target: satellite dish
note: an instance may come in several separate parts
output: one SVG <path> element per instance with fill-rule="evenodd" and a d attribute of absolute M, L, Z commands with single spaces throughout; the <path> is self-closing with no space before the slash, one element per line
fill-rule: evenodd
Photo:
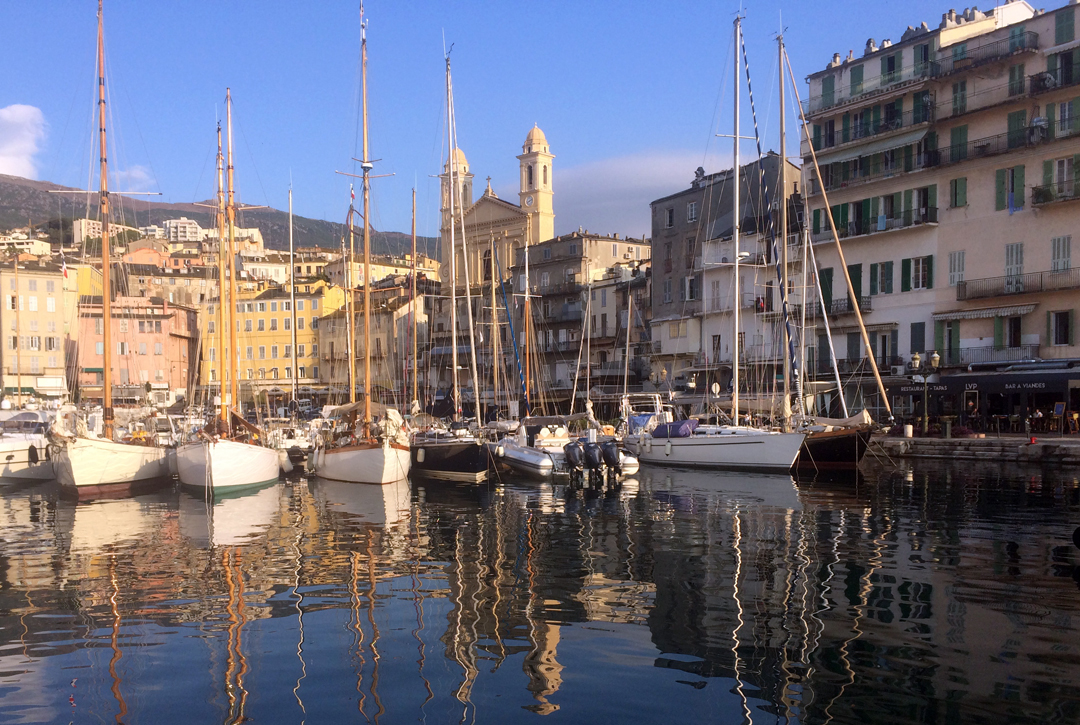
<path fill-rule="evenodd" d="M 719 383 L 714 382 L 711 387 L 711 391 L 713 395 L 719 395 L 721 388 Z"/>

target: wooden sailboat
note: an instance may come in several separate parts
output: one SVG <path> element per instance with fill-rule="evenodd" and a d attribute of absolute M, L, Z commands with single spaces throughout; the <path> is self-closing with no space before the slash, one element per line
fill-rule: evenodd
<path fill-rule="evenodd" d="M 373 167 L 368 148 L 366 25 L 361 4 L 361 51 L 363 136 L 362 183 L 364 235 L 364 400 L 356 402 L 355 369 L 354 317 L 352 311 L 353 285 L 347 285 L 347 328 L 349 332 L 349 347 L 350 404 L 338 408 L 331 414 L 335 427 L 333 439 L 323 442 L 314 452 L 313 469 L 322 478 L 355 483 L 388 484 L 405 479 L 410 471 L 409 448 L 402 417 L 397 410 L 380 405 L 380 421 L 377 425 L 372 417 L 371 384 L 371 323 L 370 206 L 370 172 Z M 344 268 L 351 270 L 353 253 L 351 248 Z M 352 241 L 352 207 L 350 203 L 349 232 Z"/>
<path fill-rule="evenodd" d="M 739 299 L 739 248 L 742 211 L 740 196 L 742 182 L 739 163 L 740 86 L 741 17 L 735 17 L 735 63 L 733 159 L 733 230 L 734 264 L 733 283 L 735 343 L 733 360 L 732 425 L 701 425 L 696 421 L 677 421 L 656 427 L 651 433 L 642 434 L 638 444 L 638 455 L 642 462 L 667 465 L 760 470 L 788 470 L 793 466 L 806 435 L 800 432 L 778 432 L 739 425 Z"/>
<path fill-rule="evenodd" d="M 102 229 L 102 300 L 104 344 L 103 349 L 103 436 L 96 437 L 78 431 L 74 415 L 59 416 L 50 434 L 56 453 L 54 460 L 55 473 L 62 486 L 83 495 L 130 493 L 134 487 L 164 480 L 170 474 L 166 450 L 152 445 L 113 441 L 112 374 L 112 320 L 110 240 L 110 201 L 107 178 L 105 75 L 104 64 L 103 19 L 102 0 L 99 0 L 97 41 L 100 190 L 99 194 Z"/>
<path fill-rule="evenodd" d="M 467 299 L 465 304 L 469 315 L 470 369 L 472 375 L 476 422 L 471 428 L 462 421 L 460 387 L 458 383 L 458 334 L 456 240 L 457 213 L 461 200 L 455 198 L 458 192 L 455 180 L 459 155 L 456 144 L 450 60 L 446 57 L 446 72 L 448 152 L 446 176 L 450 229 L 450 272 L 451 298 L 450 312 L 452 393 L 454 406 L 451 430 L 434 430 L 415 433 L 411 443 L 412 470 L 417 474 L 428 478 L 467 482 L 480 482 L 487 478 L 490 456 L 480 429 L 482 420 L 473 328 L 468 269 L 468 255 L 464 255 L 464 274 Z"/>
<path fill-rule="evenodd" d="M 224 198 L 221 129 L 219 123 L 217 165 L 218 175 L 219 285 L 219 308 L 217 374 L 221 387 L 219 416 L 201 431 L 197 439 L 179 447 L 176 452 L 178 474 L 183 485 L 219 492 L 261 485 L 277 480 L 281 461 L 276 450 L 266 446 L 266 435 L 231 410 L 230 404 L 238 400 L 237 368 L 229 362 L 236 353 L 235 290 L 235 203 L 233 183 L 231 93 L 227 89 L 226 101 L 228 136 L 228 203 Z M 226 394 L 226 382 L 230 386 L 230 395 Z"/>

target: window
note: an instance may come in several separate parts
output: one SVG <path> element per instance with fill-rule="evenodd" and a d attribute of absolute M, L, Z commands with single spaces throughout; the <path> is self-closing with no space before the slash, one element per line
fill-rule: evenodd
<path fill-rule="evenodd" d="M 59 338 L 51 336 L 45 338 L 45 347 L 46 351 L 55 351 L 59 349 Z"/>
<path fill-rule="evenodd" d="M 40 358 L 36 356 L 32 356 L 30 359 L 31 366 L 30 371 L 32 373 L 40 373 Z"/>
<path fill-rule="evenodd" d="M 164 381 L 165 373 L 164 369 L 157 369 L 155 372 L 155 381 Z"/>
<path fill-rule="evenodd" d="M 140 355 L 147 355 L 147 344 L 144 342 L 139 342 L 138 353 Z"/>
<path fill-rule="evenodd" d="M 306 368 L 300 365 L 297 369 L 297 377 L 302 379 L 306 377 Z"/>
<path fill-rule="evenodd" d="M 278 359 L 279 347 L 278 345 L 271 345 L 271 359 Z"/>
<path fill-rule="evenodd" d="M 287 317 L 283 319 L 283 326 L 285 330 L 291 330 L 291 318 Z"/>
<path fill-rule="evenodd" d="M 1052 252 L 1052 263 L 1051 270 L 1055 272 L 1069 270 L 1071 267 L 1071 235 L 1068 235 L 1060 237 L 1056 237 L 1051 240 Z"/>
<path fill-rule="evenodd" d="M 278 305 L 276 301 L 272 301 L 270 304 L 270 311 L 273 312 L 277 312 L 277 307 Z"/>
<path fill-rule="evenodd" d="M 665 227 L 670 228 L 674 227 L 674 223 L 675 217 L 674 208 L 665 208 Z"/>
<path fill-rule="evenodd" d="M 285 345 L 284 348 L 284 357 L 287 358 L 291 358 L 292 356 L 292 346 L 290 345 Z"/>
<path fill-rule="evenodd" d="M 298 317 L 297 320 L 297 329 L 299 330 L 303 330 L 305 329 L 305 325 L 304 318 L 302 317 Z"/>
<path fill-rule="evenodd" d="M 246 359 L 250 360 L 253 359 L 253 347 L 251 346 L 247 346 L 246 349 Z"/>
<path fill-rule="evenodd" d="M 319 368 L 317 365 L 312 367 L 311 377 L 314 378 L 318 378 L 319 376 Z"/>
<path fill-rule="evenodd" d="M 1022 325 L 1020 316 L 1012 316 L 1005 319 L 1005 338 L 1006 346 L 1012 348 L 1020 347 L 1022 338 Z"/>
<path fill-rule="evenodd" d="M 966 189 L 966 177 L 950 180 L 949 192 L 950 196 L 949 204 L 951 208 L 955 208 L 967 206 Z"/>
<path fill-rule="evenodd" d="M 154 320 L 154 332 L 157 333 L 161 333 L 162 331 L 162 323 L 160 320 L 156 320 L 155 322 Z"/>
<path fill-rule="evenodd" d="M 291 302 L 289 301 L 283 301 L 282 304 L 282 310 L 285 311 L 291 311 Z"/>
<path fill-rule="evenodd" d="M 1074 41 L 1074 9 L 1071 7 L 1066 7 L 1057 11 L 1055 18 L 1055 35 L 1054 44 L 1059 45 Z"/>
<path fill-rule="evenodd" d="M 699 280 L 695 277 L 689 277 L 687 280 L 687 300 L 697 300 L 699 296 L 698 288 Z"/>
<path fill-rule="evenodd" d="M 1048 313 L 1048 326 L 1053 345 L 1058 346 L 1069 345 L 1073 345 L 1073 311 L 1069 310 Z"/>
<path fill-rule="evenodd" d="M 927 289 L 932 287 L 931 275 L 932 261 L 932 257 L 927 256 L 912 259 L 912 289 L 916 290 Z"/>
<path fill-rule="evenodd" d="M 958 116 L 962 113 L 968 113 L 968 81 L 960 81 L 953 84 L 953 116 Z"/>
<path fill-rule="evenodd" d="M 672 289 L 671 279 L 665 279 L 663 283 L 663 303 L 670 303 L 672 300 Z"/>
<path fill-rule="evenodd" d="M 949 286 L 954 286 L 959 282 L 964 281 L 965 261 L 965 251 L 961 250 L 949 253 Z"/>
<path fill-rule="evenodd" d="M 893 294 L 893 261 L 878 263 L 872 263 L 870 266 L 870 295 L 889 294 Z"/>
<path fill-rule="evenodd" d="M 208 323 L 208 333 L 211 334 L 215 333 L 215 321 L 213 320 L 209 320 Z"/>
<path fill-rule="evenodd" d="M 313 330 L 318 328 L 318 318 L 316 317 L 312 317 L 311 320 L 311 324 L 310 326 Z"/>
<path fill-rule="evenodd" d="M 541 273 L 540 279 L 540 283 L 541 287 L 548 287 L 550 283 L 550 278 L 549 273 L 545 271 Z"/>
<path fill-rule="evenodd" d="M 303 311 L 304 309 L 304 300 L 297 300 L 297 304 L 296 307 L 297 311 Z"/>
<path fill-rule="evenodd" d="M 265 319 L 260 318 L 257 322 L 257 330 L 261 332 L 266 330 L 265 329 Z"/>
<path fill-rule="evenodd" d="M 95 344 L 95 351 L 97 355 L 104 355 L 104 343 L 100 341 Z"/>
<path fill-rule="evenodd" d="M 216 348 L 211 347 L 209 351 L 209 361 L 211 362 L 215 362 L 216 360 Z"/>
<path fill-rule="evenodd" d="M 687 222 L 693 222 L 697 221 L 698 217 L 698 203 L 695 201 L 687 203 Z"/>
<path fill-rule="evenodd" d="M 163 355 L 163 343 L 158 342 L 155 343 L 154 352 L 155 355 Z"/>
<path fill-rule="evenodd" d="M 1005 292 L 1010 294 L 1022 292 L 1024 288 L 1023 276 L 1023 270 L 1024 254 L 1023 243 L 1012 243 L 1005 245 Z"/>
<path fill-rule="evenodd" d="M 1057 159 L 1051 162 L 1051 167 L 1053 187 L 1052 191 L 1054 196 L 1067 197 L 1072 197 L 1074 193 L 1074 166 L 1072 157 Z M 1046 162 L 1044 162 L 1044 176 L 1045 174 L 1045 166 Z"/>
<path fill-rule="evenodd" d="M 252 320 L 248 319 L 244 321 L 244 331 L 247 332 L 251 332 L 252 330 Z"/>
<path fill-rule="evenodd" d="M 257 311 L 260 312 L 265 312 L 266 310 L 266 303 L 264 302 L 258 302 L 257 305 Z"/>
<path fill-rule="evenodd" d="M 46 312 L 56 312 L 55 298 L 51 296 L 46 298 Z"/>
<path fill-rule="evenodd" d="M 1011 213 L 1024 207 L 1025 166 L 1020 165 L 1014 167 L 997 170 L 995 180 L 995 210 L 1007 210 Z"/>
<path fill-rule="evenodd" d="M 58 366 L 58 359 L 56 355 L 52 355 L 47 357 L 47 364 L 49 368 L 54 368 Z"/>
<path fill-rule="evenodd" d="M 122 356 L 129 354 L 129 346 L 127 342 L 118 342 L 118 354 Z"/>
<path fill-rule="evenodd" d="M 254 379 L 254 369 L 253 369 L 248 368 L 246 372 L 246 376 L 248 380 Z"/>
<path fill-rule="evenodd" d="M 547 260 L 551 259 L 551 250 L 548 246 L 543 249 L 543 259 Z"/>
<path fill-rule="evenodd" d="M 684 337 L 687 335 L 687 321 L 685 320 L 678 321 L 669 323 L 669 338 L 674 339 Z"/>
<path fill-rule="evenodd" d="M 259 356 L 258 354 L 259 359 L 265 359 L 266 357 L 266 347 L 264 346 L 259 346 L 258 350 Z"/>
<path fill-rule="evenodd" d="M 28 282 L 28 287 L 29 291 L 37 291 L 37 280 L 31 278 Z"/>
<path fill-rule="evenodd" d="M 305 355 L 305 344 L 297 344 L 297 358 L 303 358 Z M 302 378 L 302 373 L 301 376 Z"/>
<path fill-rule="evenodd" d="M 1028 131 L 1026 119 L 1026 110 L 1018 110 L 1007 114 L 1007 149 L 1013 149 L 1024 146 L 1027 142 L 1028 138 Z"/>
<path fill-rule="evenodd" d="M 46 292 L 51 293 L 55 292 L 55 282 L 50 280 L 51 281 L 46 281 Z"/>
<path fill-rule="evenodd" d="M 317 357 L 318 353 L 318 344 L 312 344 L 312 349 L 311 356 L 313 357 Z M 313 375 L 317 375 L 317 371 L 313 373 Z"/>
<path fill-rule="evenodd" d="M 1024 72 L 1025 66 L 1023 64 L 1009 66 L 1008 96 L 1016 96 L 1024 93 L 1025 77 Z"/>
<path fill-rule="evenodd" d="M 270 331 L 274 331 L 278 330 L 278 318 L 271 318 L 270 321 Z"/>

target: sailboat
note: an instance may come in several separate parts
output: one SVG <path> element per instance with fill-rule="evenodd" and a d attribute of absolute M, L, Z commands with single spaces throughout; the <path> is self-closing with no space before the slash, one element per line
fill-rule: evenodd
<path fill-rule="evenodd" d="M 218 142 L 217 168 L 218 172 L 217 214 L 219 237 L 219 302 L 217 374 L 221 387 L 219 416 L 199 432 L 197 439 L 180 446 L 176 453 L 178 474 L 183 485 L 219 492 L 261 485 L 277 480 L 280 466 L 278 451 L 265 445 L 267 436 L 232 410 L 229 404 L 238 400 L 237 369 L 228 363 L 236 352 L 235 291 L 235 205 L 233 181 L 231 91 L 227 89 L 226 106 L 228 137 L 228 203 L 224 195 L 222 145 L 220 123 L 217 130 Z M 230 395 L 226 394 L 226 382 L 230 383 Z M 226 219 L 228 231 L 227 246 L 225 233 Z"/>
<path fill-rule="evenodd" d="M 328 440 L 322 440 L 313 454 L 313 470 L 322 478 L 355 483 L 388 484 L 405 479 L 410 471 L 410 453 L 402 415 L 395 409 L 380 405 L 380 422 L 374 422 L 371 395 L 371 343 L 370 174 L 374 164 L 369 157 L 367 111 L 367 68 L 366 25 L 361 4 L 361 44 L 363 143 L 362 175 L 364 262 L 364 384 L 363 401 L 357 403 L 355 379 L 355 323 L 352 306 L 354 284 L 347 284 L 347 313 L 349 384 L 350 404 L 338 407 L 330 415 L 334 428 Z M 346 279 L 350 279 L 353 256 L 353 208 L 350 202 L 348 225 L 350 237 L 350 249 L 345 263 Z"/>
<path fill-rule="evenodd" d="M 488 472 L 490 455 L 479 427 L 482 421 L 479 384 L 476 363 L 476 353 L 467 255 L 463 255 L 467 313 L 470 342 L 470 369 L 473 383 L 476 423 L 475 427 L 469 427 L 461 418 L 461 399 L 458 381 L 458 327 L 456 262 L 457 258 L 456 241 L 457 209 L 461 200 L 455 198 L 459 192 L 454 178 L 460 155 L 456 142 L 450 58 L 446 57 L 446 71 L 448 157 L 446 175 L 450 233 L 450 259 L 449 263 L 451 294 L 450 316 L 451 354 L 451 383 L 454 407 L 453 422 L 449 431 L 436 429 L 414 434 L 411 444 L 412 467 L 416 474 L 429 478 L 467 482 L 479 482 L 485 480 Z"/>
<path fill-rule="evenodd" d="M 659 425 L 650 432 L 643 433 L 638 440 L 637 451 L 641 462 L 667 465 L 758 470 L 789 470 L 794 464 L 806 436 L 803 432 L 786 433 L 739 425 L 739 322 L 740 306 L 737 302 L 733 307 L 735 335 L 733 365 L 731 425 L 702 424 L 697 420 L 676 421 Z M 736 301 L 740 300 L 739 287 L 740 230 L 742 219 L 739 144 L 741 52 L 741 16 L 735 18 L 735 62 L 733 158 L 734 177 L 733 204 L 733 239 L 734 253 L 733 296 Z"/>
<path fill-rule="evenodd" d="M 99 198 L 102 229 L 102 300 L 104 345 L 103 376 L 103 436 L 95 437 L 82 426 L 78 425 L 74 414 L 59 415 L 50 431 L 51 447 L 55 452 L 54 465 L 56 476 L 63 487 L 83 495 L 130 493 L 133 487 L 163 480 L 170 474 L 166 449 L 147 444 L 117 442 L 113 438 L 114 419 L 112 401 L 112 302 L 110 246 L 110 198 L 107 181 L 106 112 L 102 0 L 99 0 L 97 39 L 99 148 L 100 181 Z"/>

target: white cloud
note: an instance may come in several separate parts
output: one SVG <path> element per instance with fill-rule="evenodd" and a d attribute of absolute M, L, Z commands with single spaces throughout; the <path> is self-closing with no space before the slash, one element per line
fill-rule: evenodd
<path fill-rule="evenodd" d="M 557 233 L 567 233 L 581 227 L 595 233 L 628 235 L 638 237 L 651 235 L 650 202 L 688 188 L 694 177 L 695 169 L 704 164 L 707 169 L 722 168 L 718 159 L 710 158 L 704 163 L 701 154 L 684 151 L 650 152 L 601 160 L 563 169 L 555 168 L 555 228 Z"/>
<path fill-rule="evenodd" d="M 155 180 L 150 169 L 141 165 L 133 165 L 127 169 L 117 171 L 115 175 L 118 185 L 117 190 L 122 191 L 145 191 L 152 190 L 155 186 Z"/>
<path fill-rule="evenodd" d="M 36 178 L 37 166 L 34 157 L 40 150 L 39 145 L 45 138 L 47 125 L 41 110 L 37 107 L 20 104 L 14 104 L 0 109 L 0 173 L 32 179 Z"/>

